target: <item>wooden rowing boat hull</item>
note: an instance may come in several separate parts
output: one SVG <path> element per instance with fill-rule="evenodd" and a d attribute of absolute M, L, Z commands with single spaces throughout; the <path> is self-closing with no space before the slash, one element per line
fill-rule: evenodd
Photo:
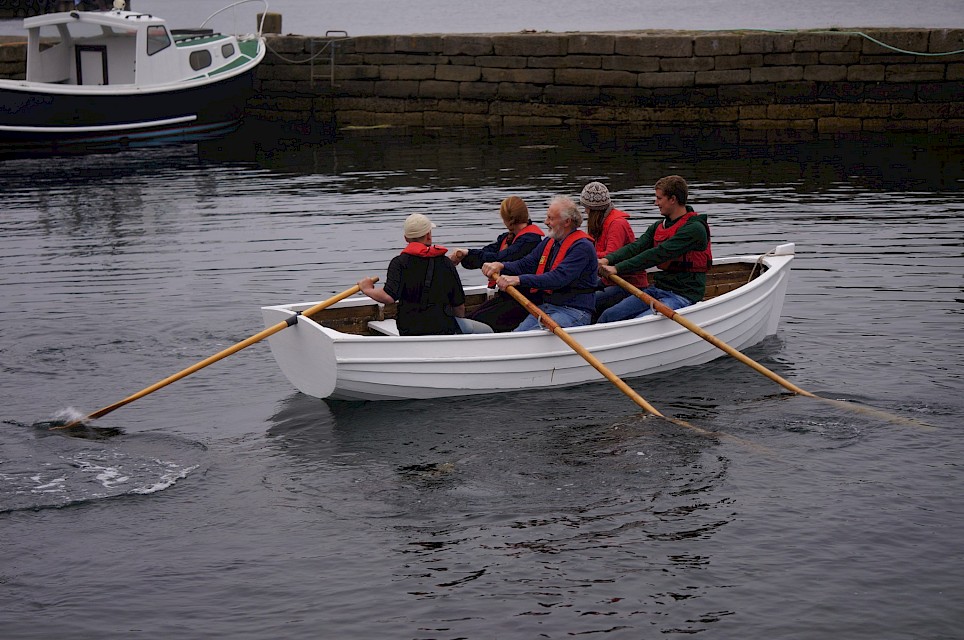
<path fill-rule="evenodd" d="M 558 388 L 599 381 L 601 375 L 553 333 L 539 330 L 533 332 L 450 336 L 420 336 L 358 335 L 333 328 L 336 313 L 378 319 L 383 309 L 364 296 L 354 296 L 311 318 L 300 317 L 295 325 L 268 338 L 273 355 L 287 378 L 297 389 L 313 397 L 354 400 L 400 400 L 497 393 L 507 389 Z M 726 354 L 677 323 L 658 315 L 645 318 L 567 329 L 571 336 L 621 378 L 631 378 L 707 362 Z M 776 332 L 788 283 L 794 247 L 790 243 L 762 256 L 741 256 L 714 260 L 715 268 L 751 265 L 759 261 L 767 270 L 747 284 L 682 310 L 682 315 L 737 349 L 746 349 Z M 310 302 L 262 307 L 265 325 L 270 327 L 315 304 Z M 467 287 L 467 295 L 484 293 L 485 287 Z"/>

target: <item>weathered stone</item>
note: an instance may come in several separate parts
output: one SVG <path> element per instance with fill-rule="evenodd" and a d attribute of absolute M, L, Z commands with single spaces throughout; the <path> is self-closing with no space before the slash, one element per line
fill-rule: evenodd
<path fill-rule="evenodd" d="M 615 41 L 615 37 L 612 35 L 589 33 L 591 34 L 574 34 L 569 36 L 567 46 L 568 54 L 590 54 L 611 55 L 614 53 Z"/>
<path fill-rule="evenodd" d="M 742 39 L 739 35 L 733 34 L 724 35 L 712 34 L 710 35 L 699 35 L 694 38 L 694 55 L 701 56 L 735 55 L 741 52 Z"/>
<path fill-rule="evenodd" d="M 803 79 L 810 80 L 828 82 L 835 82 L 847 79 L 847 67 L 842 65 L 833 66 L 831 65 L 809 65 L 804 68 Z"/>
<path fill-rule="evenodd" d="M 554 69 L 563 68 L 590 69 L 599 69 L 602 65 L 602 58 L 599 56 L 582 56 L 551 56 L 531 57 L 527 59 L 527 66 L 530 68 L 550 68 Z"/>
<path fill-rule="evenodd" d="M 763 54 L 741 54 L 737 55 L 716 56 L 714 59 L 714 68 L 718 70 L 747 69 L 759 67 L 763 66 Z"/>
<path fill-rule="evenodd" d="M 614 51 L 617 55 L 670 57 L 689 57 L 693 55 L 693 38 L 689 36 L 639 36 L 624 35 L 615 37 Z"/>
<path fill-rule="evenodd" d="M 432 80 L 425 80 L 420 82 L 419 89 L 419 97 L 426 98 L 457 98 L 459 91 L 459 84 L 455 82 Z"/>
<path fill-rule="evenodd" d="M 443 54 L 448 55 L 488 56 L 494 52 L 494 45 L 491 37 L 487 36 L 461 35 L 447 35 L 443 37 L 441 50 Z"/>
<path fill-rule="evenodd" d="M 469 82 L 478 81 L 481 77 L 481 70 L 477 67 L 446 65 L 439 65 L 435 67 L 437 80 L 450 81 Z"/>
<path fill-rule="evenodd" d="M 695 83 L 698 85 L 716 85 L 739 84 L 744 84 L 750 81 L 751 73 L 750 69 L 743 69 L 741 70 L 704 71 L 695 73 Z"/>
<path fill-rule="evenodd" d="M 497 56 L 551 56 L 567 54 L 568 36 L 552 34 L 526 34 L 522 35 L 499 35 L 493 36 L 494 51 Z"/>
<path fill-rule="evenodd" d="M 715 59 L 712 57 L 690 57 L 688 58 L 669 58 L 661 59 L 659 63 L 659 70 L 667 72 L 692 71 L 707 71 L 715 68 Z"/>
<path fill-rule="evenodd" d="M 662 72 L 658 73 L 639 73 L 637 83 L 641 87 L 669 87 L 692 86 L 695 82 L 695 72 Z"/>
<path fill-rule="evenodd" d="M 637 85 L 637 74 L 623 71 L 589 70 L 581 69 L 557 69 L 553 80 L 556 84 L 573 85 L 581 85 L 593 87 L 612 86 L 632 87 Z"/>

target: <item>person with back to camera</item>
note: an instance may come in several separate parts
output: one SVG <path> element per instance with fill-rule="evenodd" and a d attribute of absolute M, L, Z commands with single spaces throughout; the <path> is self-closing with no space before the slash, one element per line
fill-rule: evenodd
<path fill-rule="evenodd" d="M 684 179 L 676 174 L 658 179 L 655 185 L 655 203 L 664 219 L 654 222 L 634 243 L 624 246 L 598 260 L 600 276 L 634 274 L 656 265 L 661 269 L 653 275 L 653 284 L 643 291 L 674 310 L 700 302 L 705 295 L 706 273 L 712 264 L 712 256 L 709 225 L 705 214 L 697 214 L 688 204 L 688 187 Z M 636 296 L 626 293 L 624 299 L 602 312 L 598 321 L 602 323 L 640 317 L 653 313 L 652 309 Z"/>
<path fill-rule="evenodd" d="M 580 196 L 580 202 L 585 209 L 588 221 L 587 226 L 588 233 L 593 237 L 597 258 L 602 258 L 620 248 L 635 241 L 636 236 L 629 222 L 629 215 L 613 206 L 608 188 L 600 182 L 590 182 L 584 187 Z M 624 298 L 624 289 L 603 277 L 602 288 L 596 291 L 594 319 L 598 318 L 603 311 Z M 624 277 L 628 282 L 641 289 L 649 285 L 645 271 L 637 274 L 628 274 Z"/>
<path fill-rule="evenodd" d="M 480 249 L 457 249 L 449 256 L 453 263 L 458 264 L 467 269 L 480 269 L 485 262 L 509 262 L 522 258 L 533 250 L 544 238 L 544 232 L 531 222 L 525 201 L 516 196 L 511 196 L 502 200 L 500 207 L 500 216 L 507 231 L 499 235 L 494 242 Z M 491 326 L 495 332 L 510 332 L 528 316 L 527 310 L 504 291 L 498 291 L 467 317 Z M 538 305 L 541 301 L 539 295 L 524 291 L 524 295 Z M 489 288 L 495 288 L 495 279 L 490 279 L 488 284 Z"/>
<path fill-rule="evenodd" d="M 582 216 L 577 203 L 567 196 L 556 195 L 550 201 L 545 222 L 549 235 L 527 255 L 519 260 L 508 262 L 487 262 L 482 265 L 482 273 L 490 277 L 500 273 L 495 283 L 503 290 L 509 286 L 541 291 L 544 299 L 538 307 L 562 327 L 574 327 L 590 324 L 594 308 L 594 294 L 598 285 L 597 262 L 591 236 L 579 229 L 582 223 Z M 531 314 L 514 331 L 532 330 L 539 327 L 539 319 Z"/>
<path fill-rule="evenodd" d="M 493 333 L 488 325 L 465 318 L 465 296 L 463 287 L 455 266 L 446 255 L 446 248 L 432 243 L 432 229 L 436 226 L 426 215 L 415 213 L 406 218 L 403 232 L 407 245 L 400 255 L 394 257 L 388 267 L 386 282 L 382 289 L 375 289 L 372 277 L 364 278 L 357 283 L 363 293 L 377 302 L 385 304 L 397 302 L 396 323 L 400 336 Z"/>

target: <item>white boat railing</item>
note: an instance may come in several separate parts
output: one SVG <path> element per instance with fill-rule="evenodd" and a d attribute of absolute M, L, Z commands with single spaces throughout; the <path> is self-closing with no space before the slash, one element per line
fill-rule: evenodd
<path fill-rule="evenodd" d="M 240 5 L 255 2 L 262 4 L 263 10 L 261 14 L 261 18 L 258 24 L 258 28 L 257 37 L 262 37 L 264 21 L 268 12 L 268 2 L 265 0 L 239 0 L 220 9 L 210 15 L 201 23 L 200 28 L 205 28 L 208 22 L 213 18 L 219 14 Z"/>

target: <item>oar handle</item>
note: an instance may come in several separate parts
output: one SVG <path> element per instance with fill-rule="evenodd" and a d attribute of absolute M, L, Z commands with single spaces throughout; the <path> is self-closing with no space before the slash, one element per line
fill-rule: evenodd
<path fill-rule="evenodd" d="M 210 365 L 295 324 L 299 315 L 310 316 L 360 291 L 359 285 L 354 286 L 287 319 L 261 331 L 238 343 L 150 386 L 115 403 L 102 408 L 80 419 L 65 424 L 50 428 L 50 430 L 67 429 L 82 423 L 87 420 L 99 418 L 113 411 Z M 377 281 L 378 277 L 372 277 L 372 282 Z"/>

